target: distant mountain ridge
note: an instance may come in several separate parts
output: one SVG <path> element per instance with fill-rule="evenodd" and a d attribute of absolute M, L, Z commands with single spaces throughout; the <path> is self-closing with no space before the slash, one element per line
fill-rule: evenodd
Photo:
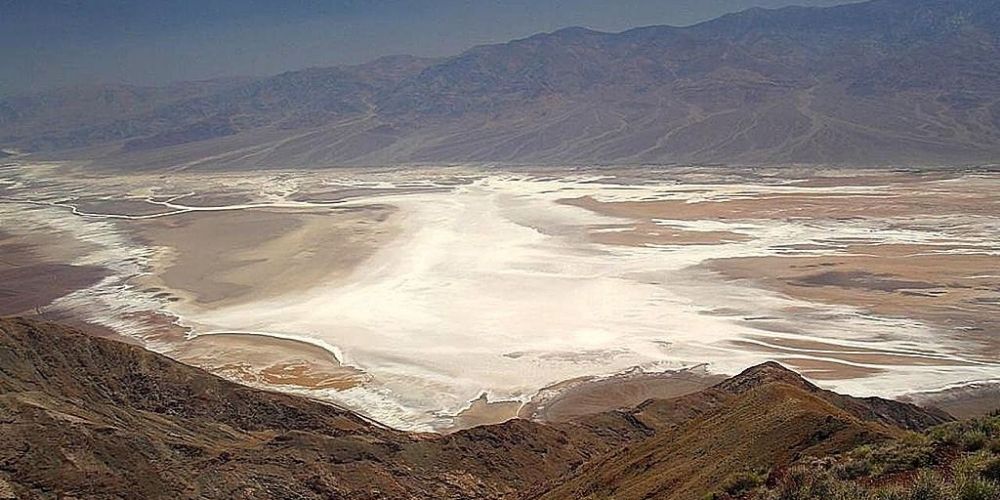
<path fill-rule="evenodd" d="M 72 89 L 43 96 L 0 100 L 0 146 L 93 159 L 99 164 L 131 168 L 163 166 L 201 168 L 283 167 L 458 162 L 532 164 L 730 163 L 946 164 L 995 163 L 1000 156 L 1000 14 L 996 0 L 876 0 L 825 8 L 752 9 L 688 27 L 652 26 L 612 34 L 574 27 L 500 44 L 478 46 L 445 60 L 396 56 L 357 66 L 309 69 L 251 81 L 233 81 L 90 93 Z"/>

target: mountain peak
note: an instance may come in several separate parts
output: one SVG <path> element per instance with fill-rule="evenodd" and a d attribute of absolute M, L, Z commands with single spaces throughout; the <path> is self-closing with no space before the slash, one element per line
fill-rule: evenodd
<path fill-rule="evenodd" d="M 601 35 L 606 33 L 581 26 L 572 26 L 557 30 L 551 33 L 554 35 L 573 36 Z"/>
<path fill-rule="evenodd" d="M 611 34 L 580 26 L 572 26 L 559 29 L 549 32 L 538 33 L 519 40 L 515 40 L 510 43 L 530 41 L 557 40 L 561 41 L 574 40 L 578 40 L 594 36 L 602 36 Z M 494 45 L 487 45 L 487 47 L 494 46 L 502 46 L 508 44 L 498 44 Z"/>
<path fill-rule="evenodd" d="M 761 386 L 774 383 L 781 383 L 798 387 L 811 391 L 818 390 L 816 386 L 794 371 L 775 361 L 768 361 L 748 368 L 739 374 L 716 385 L 716 388 L 735 394 L 742 394 Z"/>

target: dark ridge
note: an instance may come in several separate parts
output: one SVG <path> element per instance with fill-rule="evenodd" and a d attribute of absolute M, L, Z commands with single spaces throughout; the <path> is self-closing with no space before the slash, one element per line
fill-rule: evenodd
<path fill-rule="evenodd" d="M 739 395 L 760 387 L 778 383 L 790 385 L 815 394 L 862 420 L 878 422 L 890 426 L 899 427 L 910 430 L 922 430 L 954 420 L 952 416 L 939 409 L 933 408 L 921 408 L 911 404 L 877 397 L 858 398 L 842 395 L 819 388 L 797 373 L 774 361 L 770 361 L 751 367 L 739 374 L 718 384 L 713 388 Z"/>
<path fill-rule="evenodd" d="M 775 362 L 758 365 L 714 387 L 674 399 L 648 401 L 638 407 L 586 416 L 566 423 L 544 424 L 518 419 L 443 435 L 408 433 L 387 428 L 343 408 L 295 396 L 241 386 L 135 346 L 91 336 L 57 324 L 21 318 L 0 319 L 0 489 L 21 498 L 524 498 L 643 497 L 700 498 L 733 470 L 747 466 L 777 469 L 803 457 L 841 452 L 858 445 L 897 439 L 908 428 L 920 428 L 949 417 L 895 402 L 873 398 L 858 399 L 821 390 Z"/>

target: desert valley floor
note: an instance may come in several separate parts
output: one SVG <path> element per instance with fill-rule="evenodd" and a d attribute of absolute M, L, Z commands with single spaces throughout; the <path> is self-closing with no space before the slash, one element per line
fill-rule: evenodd
<path fill-rule="evenodd" d="M 182 361 L 247 384 L 304 394 L 347 406 L 388 425 L 411 430 L 446 430 L 521 416 L 547 420 L 691 391 L 764 360 L 777 359 L 828 388 L 857 395 L 877 395 L 940 403 L 956 414 L 975 413 L 980 399 L 996 400 L 1000 365 L 1000 172 L 987 170 L 895 170 L 667 168 L 500 169 L 461 167 L 349 170 L 143 173 L 116 175 L 66 164 L 7 164 L 0 171 L 0 314 L 32 313 L 54 320 L 77 320 L 106 335 L 122 337 Z"/>

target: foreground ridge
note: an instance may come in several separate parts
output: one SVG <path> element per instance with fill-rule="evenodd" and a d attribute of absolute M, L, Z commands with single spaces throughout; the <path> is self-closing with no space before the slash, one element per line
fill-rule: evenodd
<path fill-rule="evenodd" d="M 751 466 L 776 471 L 806 457 L 846 452 L 861 444 L 889 442 L 916 430 L 951 420 L 946 414 L 877 398 L 859 399 L 824 391 L 775 362 L 756 366 L 707 390 L 668 400 L 650 400 L 637 407 L 582 417 L 569 422 L 548 424 L 519 420 L 441 435 L 407 433 L 390 429 L 334 405 L 238 385 L 133 345 L 93 337 L 61 325 L 22 318 L 0 319 L 0 444 L 0 490 L 21 498 L 83 497 L 88 498 L 331 498 L 515 498 L 530 497 L 701 498 L 735 471 Z"/>

